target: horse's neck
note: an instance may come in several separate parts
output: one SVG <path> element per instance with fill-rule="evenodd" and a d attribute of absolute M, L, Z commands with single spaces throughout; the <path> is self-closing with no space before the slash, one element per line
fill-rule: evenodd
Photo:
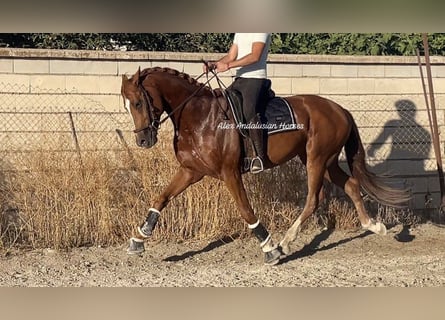
<path fill-rule="evenodd" d="M 186 80 L 176 76 L 170 75 L 166 80 L 168 80 L 164 82 L 158 87 L 161 88 L 161 95 L 163 96 L 164 100 L 168 102 L 169 106 L 172 110 L 176 108 L 185 102 L 185 101 L 193 96 L 200 87 L 192 85 Z"/>
<path fill-rule="evenodd" d="M 168 75 L 167 81 L 162 84 L 162 95 L 164 100 L 168 102 L 168 106 L 172 111 L 181 106 L 195 97 L 201 97 L 204 95 L 209 95 L 211 98 L 211 90 L 208 86 L 201 85 L 196 82 L 191 82 L 186 78 L 182 78 L 176 75 Z"/>
<path fill-rule="evenodd" d="M 183 116 L 194 119 L 193 123 L 197 125 L 202 125 L 201 121 L 217 116 L 215 112 L 226 109 L 223 96 L 221 90 L 214 90 L 195 81 L 190 81 L 189 77 L 182 77 L 176 74 L 162 73 L 160 77 L 155 80 L 160 94 L 166 105 L 164 105 L 164 110 L 170 117 L 175 127 L 177 127 L 180 120 Z"/>
<path fill-rule="evenodd" d="M 179 103 L 177 107 L 173 107 L 169 113 L 174 126 L 178 127 L 182 120 L 186 119 L 188 127 L 202 127 L 204 122 L 210 126 L 214 126 L 213 122 L 219 118 L 223 118 L 223 110 L 226 110 L 224 99 L 223 97 L 215 97 L 210 95 L 200 96 L 194 96 L 193 93 L 186 97 Z M 186 101 L 188 102 L 183 105 L 182 104 Z"/>

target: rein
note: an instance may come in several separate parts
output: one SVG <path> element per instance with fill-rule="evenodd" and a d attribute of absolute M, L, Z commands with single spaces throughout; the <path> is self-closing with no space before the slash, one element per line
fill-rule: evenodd
<path fill-rule="evenodd" d="M 158 124 L 161 124 L 167 120 L 169 118 L 177 111 L 183 107 L 188 102 L 203 88 L 217 75 L 215 73 L 211 78 L 207 78 L 207 80 L 206 82 L 201 84 L 201 86 L 196 90 L 187 98 L 179 105 L 175 108 L 161 120 L 159 121 L 160 123 Z M 202 77 L 205 73 L 204 71 L 200 76 L 199 76 L 194 80 L 197 80 Z"/>
<path fill-rule="evenodd" d="M 157 131 L 162 123 L 163 123 L 169 118 L 176 112 L 185 106 L 186 103 L 188 102 L 214 78 L 218 76 L 213 71 L 213 76 L 209 78 L 207 76 L 207 81 L 201 84 L 197 90 L 196 90 L 180 104 L 176 107 L 161 120 L 154 118 L 154 108 L 151 102 L 150 96 L 148 94 L 147 90 L 141 84 L 139 89 L 143 91 L 144 97 L 147 102 L 150 116 L 153 121 L 145 127 L 137 129 L 132 132 L 137 133 L 149 129 Z M 197 80 L 203 76 L 207 72 L 204 72 L 199 76 L 194 80 Z"/>

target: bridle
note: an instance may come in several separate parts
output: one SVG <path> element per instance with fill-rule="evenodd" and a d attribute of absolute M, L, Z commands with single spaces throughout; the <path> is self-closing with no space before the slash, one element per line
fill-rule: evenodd
<path fill-rule="evenodd" d="M 188 102 L 215 77 L 219 80 L 216 73 L 212 69 L 213 77 L 207 77 L 207 82 L 203 83 L 188 97 L 163 118 L 164 119 L 155 118 L 155 108 L 152 103 L 151 98 L 148 93 L 145 87 L 140 83 L 138 87 L 142 92 L 145 102 L 148 107 L 148 111 L 149 115 L 152 120 L 149 124 L 142 128 L 137 129 L 133 130 L 134 133 L 138 133 L 148 129 L 152 131 L 158 131 L 162 123 L 163 123 L 169 118 L 176 112 L 182 108 Z M 203 73 L 195 79 L 197 80 L 205 74 L 207 75 L 207 72 L 203 72 Z"/>
<path fill-rule="evenodd" d="M 152 121 L 146 126 L 145 127 L 133 130 L 134 133 L 138 133 L 143 131 L 147 129 L 149 129 L 152 131 L 157 131 L 159 128 L 161 123 L 160 120 L 155 118 L 155 109 L 152 103 L 149 95 L 145 88 L 144 88 L 142 84 L 139 84 L 138 89 L 142 91 L 145 102 L 148 107 L 149 116 Z"/>

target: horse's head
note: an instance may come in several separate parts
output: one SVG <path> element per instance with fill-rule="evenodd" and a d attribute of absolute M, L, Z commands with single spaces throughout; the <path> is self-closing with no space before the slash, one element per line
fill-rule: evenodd
<path fill-rule="evenodd" d="M 132 117 L 135 125 L 134 133 L 136 134 L 136 142 L 139 147 L 149 148 L 156 144 L 157 140 L 157 134 L 159 127 L 159 118 L 163 111 L 163 110 L 155 106 L 159 101 L 159 97 L 157 93 L 153 91 L 155 88 L 146 88 L 143 84 L 145 77 L 141 77 L 140 67 L 135 74 L 130 78 L 125 75 L 122 76 L 121 94 L 124 100 L 124 105 L 125 107 Z M 150 90 L 154 92 L 150 95 Z"/>

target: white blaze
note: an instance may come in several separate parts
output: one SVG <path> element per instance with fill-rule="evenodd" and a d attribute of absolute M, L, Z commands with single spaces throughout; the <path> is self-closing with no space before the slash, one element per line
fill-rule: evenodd
<path fill-rule="evenodd" d="M 130 100 L 126 98 L 125 101 L 125 107 L 127 110 L 129 114 L 130 112 Z"/>

